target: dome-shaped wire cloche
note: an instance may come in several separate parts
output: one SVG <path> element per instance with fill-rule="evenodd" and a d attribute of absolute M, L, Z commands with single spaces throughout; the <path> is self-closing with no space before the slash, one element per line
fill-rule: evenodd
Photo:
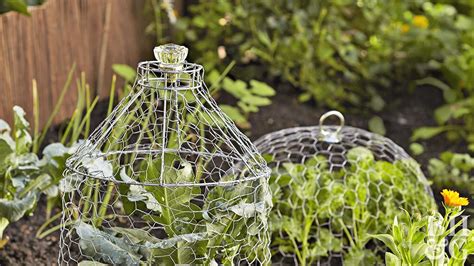
<path fill-rule="evenodd" d="M 330 111 L 322 116 L 318 126 L 289 128 L 264 135 L 255 142 L 257 148 L 267 160 L 272 171 L 269 183 L 273 196 L 273 207 L 269 220 L 271 235 L 272 262 L 277 265 L 370 265 L 383 264 L 383 248 L 381 244 L 370 237 L 371 234 L 388 233 L 395 217 L 404 210 L 414 213 L 425 214 L 437 209 L 429 185 L 418 165 L 405 151 L 388 138 L 353 127 L 344 126 L 344 117 L 338 111 Z M 325 120 L 332 116 L 338 117 L 340 122 L 338 126 L 323 125 Z"/>
<path fill-rule="evenodd" d="M 172 44 L 156 47 L 154 51 L 157 60 L 139 63 L 132 93 L 125 97 L 112 112 L 68 160 L 63 185 L 66 192 L 63 198 L 64 212 L 59 263 L 66 264 L 90 261 L 119 265 L 228 264 L 250 264 L 267 263 L 270 259 L 268 244 L 267 217 L 271 202 L 267 181 L 270 172 L 264 160 L 250 141 L 220 109 L 210 95 L 203 80 L 204 69 L 201 65 L 186 62 L 187 48 Z"/>

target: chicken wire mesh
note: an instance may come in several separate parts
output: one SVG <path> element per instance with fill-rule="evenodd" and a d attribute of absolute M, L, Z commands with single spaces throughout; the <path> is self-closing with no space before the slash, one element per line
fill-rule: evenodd
<path fill-rule="evenodd" d="M 140 62 L 132 93 L 123 99 L 103 122 L 66 162 L 67 168 L 63 182 L 63 214 L 60 244 L 59 265 L 94 262 L 118 265 L 174 265 L 178 264 L 231 265 L 255 265 L 266 264 L 270 261 L 269 240 L 267 217 L 272 202 L 267 181 L 270 171 L 264 160 L 250 141 L 218 107 L 209 94 L 203 80 L 203 69 L 201 65 L 186 62 L 187 48 L 171 44 L 157 47 L 154 51 L 157 61 Z"/>
<path fill-rule="evenodd" d="M 271 242 L 272 262 L 276 265 L 383 265 L 383 245 L 371 239 L 370 234 L 388 233 L 395 217 L 404 209 L 414 214 L 427 214 L 436 209 L 431 190 L 426 179 L 415 161 L 408 156 L 404 150 L 387 138 L 356 128 L 344 126 L 344 117 L 338 111 L 332 111 L 322 115 L 319 126 L 290 128 L 267 134 L 254 142 L 257 148 L 267 160 L 272 171 L 269 183 L 273 197 L 273 207 L 269 221 L 272 238 Z M 340 122 L 339 126 L 323 126 L 325 119 L 332 116 L 337 116 Z"/>

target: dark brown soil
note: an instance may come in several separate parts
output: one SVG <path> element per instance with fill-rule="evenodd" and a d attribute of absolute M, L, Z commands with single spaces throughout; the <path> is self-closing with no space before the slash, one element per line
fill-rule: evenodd
<path fill-rule="evenodd" d="M 433 113 L 436 107 L 440 106 L 443 102 L 442 96 L 437 89 L 425 88 L 420 88 L 410 95 L 405 95 L 401 97 L 392 97 L 399 100 L 387 104 L 386 110 L 379 114 L 360 113 L 360 114 L 344 113 L 346 124 L 357 128 L 367 129 L 369 119 L 374 115 L 378 115 L 383 119 L 387 133 L 386 137 L 391 139 L 409 152 L 410 138 L 414 129 L 423 126 L 435 126 L 436 123 L 433 118 Z M 252 125 L 251 133 L 251 139 L 255 140 L 259 137 L 270 132 L 290 127 L 305 126 L 313 126 L 318 125 L 320 116 L 330 110 L 325 108 L 316 108 L 314 103 L 300 103 L 297 99 L 297 92 L 288 88 L 282 87 L 273 99 L 273 104 L 269 106 L 262 108 L 260 112 L 254 114 L 249 118 Z M 461 151 L 465 149 L 464 145 L 449 143 L 441 136 L 427 141 L 420 142 L 425 148 L 425 152 L 416 158 L 422 165 L 426 165 L 429 159 L 437 156 L 440 152 L 448 150 Z"/>
<path fill-rule="evenodd" d="M 58 232 L 44 239 L 37 239 L 35 235 L 38 228 L 44 221 L 44 201 L 41 201 L 34 216 L 26 217 L 8 227 L 5 234 L 11 239 L 4 249 L 0 251 L 0 265 L 56 265 L 58 253 Z M 415 91 L 413 95 L 405 95 L 397 102 L 392 102 L 383 113 L 379 114 L 384 120 L 387 131 L 386 135 L 408 151 L 412 130 L 420 126 L 435 125 L 433 118 L 433 110 L 442 103 L 442 97 L 437 90 L 425 88 Z M 297 91 L 281 86 L 278 93 L 273 99 L 273 105 L 264 108 L 258 113 L 251 115 L 250 121 L 253 126 L 248 134 L 252 140 L 272 131 L 290 127 L 317 125 L 319 118 L 328 109 L 316 108 L 314 103 L 308 103 L 304 104 L 297 101 Z M 441 152 L 447 150 L 464 151 L 462 144 L 454 144 L 446 142 L 442 137 L 438 137 L 422 143 L 426 152 L 417 158 L 424 167 L 429 159 L 436 156 Z M 346 113 L 346 124 L 366 129 L 368 120 L 372 114 L 359 114 L 355 115 Z M 97 125 L 104 117 L 107 104 L 99 104 L 105 108 L 100 108 L 95 115 L 95 120 L 93 124 Z M 54 141 L 54 136 L 48 139 Z"/>
<path fill-rule="evenodd" d="M 34 216 L 30 216 L 24 217 L 19 221 L 8 226 L 3 236 L 9 237 L 9 241 L 2 251 L 0 249 L 0 265 L 23 265 L 27 266 L 46 265 L 58 265 L 57 261 L 59 249 L 59 232 L 54 233 L 42 239 L 36 238 L 37 229 L 44 223 L 45 217 L 45 210 L 46 202 L 43 200 L 39 202 Z"/>

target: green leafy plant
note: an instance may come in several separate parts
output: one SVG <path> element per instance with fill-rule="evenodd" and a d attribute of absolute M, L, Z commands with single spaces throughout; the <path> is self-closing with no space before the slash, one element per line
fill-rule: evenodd
<path fill-rule="evenodd" d="M 471 194 L 471 198 L 474 194 L 474 158 L 468 154 L 461 154 L 448 152 L 444 152 L 438 158 L 434 158 L 429 161 L 428 169 L 429 173 L 432 178 L 434 186 L 439 189 L 446 187 L 453 187 Z M 466 207 L 465 212 L 471 215 L 474 214 L 474 209 L 471 207 Z M 469 222 L 469 227 L 474 229 L 474 222 L 471 218 Z"/>
<path fill-rule="evenodd" d="M 85 74 L 81 72 L 81 76 L 76 80 L 78 97 L 75 108 L 67 124 L 59 130 L 59 142 L 49 144 L 42 150 L 42 171 L 51 177 L 51 182 L 46 190 L 53 192 L 47 196 L 46 220 L 42 226 L 37 230 L 37 237 L 41 239 L 50 234 L 60 229 L 60 224 L 54 224 L 62 217 L 62 212 L 52 213 L 54 207 L 59 205 L 61 195 L 65 192 L 71 191 L 70 184 L 71 180 L 64 178 L 63 174 L 66 168 L 66 161 L 90 134 L 91 126 L 91 116 L 99 100 L 98 96 L 92 98 L 91 87 L 87 84 Z M 116 100 L 116 78 L 115 74 L 112 78 L 107 110 L 107 114 L 111 113 L 114 104 Z M 56 105 L 53 115 L 57 113 L 62 102 L 62 96 Z M 63 89 L 61 95 L 64 95 L 69 88 L 69 80 Z M 130 86 L 126 85 L 119 92 L 123 94 L 123 91 L 130 90 Z M 72 69 L 68 81 L 72 76 Z M 119 96 L 119 100 L 124 96 Z"/>
<path fill-rule="evenodd" d="M 79 197 L 78 202 L 64 210 L 68 219 L 64 225 L 78 236 L 80 248 L 86 258 L 110 264 L 166 264 L 184 264 L 195 263 L 207 265 L 221 264 L 230 266 L 242 253 L 249 262 L 256 260 L 264 250 L 256 241 L 264 241 L 255 237 L 262 228 L 268 210 L 264 202 L 258 202 L 257 194 L 265 195 L 263 180 L 253 180 L 226 186 L 160 186 L 157 182 L 162 175 L 164 184 L 180 184 L 213 177 L 208 176 L 215 162 L 212 156 L 199 156 L 193 165 L 180 154 L 172 153 L 179 147 L 178 143 L 189 143 L 196 146 L 196 150 L 212 154 L 219 151 L 223 142 L 207 143 L 205 126 L 212 127 L 223 126 L 227 121 L 216 113 L 203 109 L 209 99 L 194 91 L 178 91 L 176 105 L 187 99 L 192 103 L 201 103 L 191 108 L 184 108 L 178 119 L 167 119 L 167 128 L 178 129 L 178 133 L 173 130 L 166 136 L 166 143 L 160 143 L 167 132 L 156 130 L 158 113 L 156 113 L 156 99 L 162 99 L 166 90 L 144 90 L 143 94 L 131 94 L 122 99 L 120 106 L 130 108 L 106 134 L 102 129 L 97 129 L 94 135 L 104 133 L 110 140 L 133 139 L 133 143 L 118 141 L 108 141 L 89 152 L 93 154 L 125 150 L 125 154 L 109 153 L 107 158 L 83 158 L 80 162 L 88 174 L 101 172 L 108 177 L 114 176 L 119 182 L 79 176 L 75 172 L 65 171 L 64 187 L 70 188 L 65 195 L 66 199 Z M 163 145 L 168 152 L 158 157 L 155 151 L 143 154 L 138 151 L 132 154 L 129 150 L 149 145 L 147 141 L 154 141 L 156 146 Z M 128 67 L 116 64 L 113 70 L 130 82 L 135 73 Z M 119 223 L 122 218 L 127 216 L 140 219 L 140 224 L 148 224 L 140 229 Z M 258 89 L 259 95 L 272 93 L 270 89 L 256 82 L 252 82 L 250 91 Z M 245 178 L 230 175 L 220 178 L 221 182 Z M 140 130 L 135 130 L 128 124 L 139 125 Z M 219 76 L 223 83 L 232 82 Z M 249 97 L 257 97 L 253 91 Z M 156 83 L 157 89 L 164 84 Z M 110 257 L 103 254 L 115 254 Z"/>
<path fill-rule="evenodd" d="M 255 80 L 251 80 L 248 84 L 241 80 L 233 80 L 225 75 L 233 65 L 232 62 L 225 71 L 221 75 L 215 70 L 211 71 L 207 78 L 211 84 L 210 88 L 212 95 L 216 95 L 221 90 L 222 90 L 233 96 L 237 101 L 235 106 L 222 104 L 218 105 L 240 128 L 247 129 L 251 127 L 250 123 L 248 121 L 249 114 L 258 112 L 260 107 L 267 106 L 272 104 L 271 97 L 275 95 L 275 90 L 265 83 Z"/>
<path fill-rule="evenodd" d="M 428 170 L 433 180 L 434 185 L 439 188 L 446 187 L 456 187 L 470 192 L 474 192 L 474 158 L 468 154 L 463 154 L 448 152 L 443 152 L 439 158 L 434 158 L 429 161 Z"/>
<path fill-rule="evenodd" d="M 1 185 L 0 194 L 0 248 L 8 242 L 3 237 L 3 233 L 8 224 L 15 222 L 32 211 L 36 204 L 39 193 L 50 181 L 50 176 L 43 174 L 40 170 L 41 164 L 36 154 L 30 152 L 33 144 L 33 139 L 29 132 L 29 124 L 25 118 L 25 111 L 21 108 L 15 105 L 14 109 L 14 126 L 13 131 L 5 121 L 0 120 L 0 181 Z"/>
<path fill-rule="evenodd" d="M 392 227 L 391 234 L 380 234 L 372 236 L 384 243 L 391 250 L 385 254 L 385 262 L 387 266 L 410 265 L 447 265 L 451 266 L 458 265 L 464 265 L 469 255 L 474 254 L 474 231 L 463 228 L 457 231 L 467 217 L 465 217 L 456 222 L 456 220 L 463 212 L 459 203 L 459 194 L 455 199 L 456 192 L 444 190 L 443 193 L 448 193 L 452 196 L 445 195 L 445 215 L 435 212 L 429 216 L 411 215 L 406 211 L 395 217 Z M 448 245 L 444 242 L 450 234 L 452 237 Z M 449 255 L 446 251 L 446 246 L 449 246 Z"/>
<path fill-rule="evenodd" d="M 13 131 L 5 121 L 0 120 L 0 149 L 2 161 L 0 165 L 0 180 L 3 185 L 3 191 L 0 195 L 0 199 L 4 204 L 0 218 L 2 216 L 0 238 L 9 223 L 17 221 L 26 214 L 32 213 L 42 193 L 47 197 L 46 215 L 46 222 L 38 229 L 37 236 L 41 238 L 60 228 L 56 225 L 45 230 L 60 218 L 61 212 L 52 215 L 54 207 L 58 206 L 61 194 L 65 187 L 63 176 L 66 160 L 76 149 L 82 138 L 89 135 L 91 114 L 98 101 L 97 97 L 92 99 L 90 87 L 86 82 L 84 72 L 77 81 L 78 102 L 71 118 L 65 126 L 59 129 L 58 142 L 49 144 L 40 152 L 43 143 L 56 115 L 59 111 L 65 96 L 69 91 L 75 68 L 73 65 L 67 79 L 52 112 L 42 130 L 39 129 L 39 104 L 36 82 L 33 80 L 33 106 L 34 128 L 30 131 L 30 123 L 26 120 L 24 110 L 18 106 L 14 107 L 14 126 Z M 109 110 L 113 104 L 115 92 L 115 75 L 112 82 Z M 3 240 L 3 245 L 7 242 Z"/>
<path fill-rule="evenodd" d="M 205 76 L 210 85 L 208 89 L 212 96 L 218 98 L 221 91 L 223 91 L 233 96 L 237 101 L 234 105 L 224 104 L 220 104 L 219 106 L 241 129 L 249 129 L 251 126 L 248 120 L 249 114 L 252 113 L 258 112 L 260 107 L 271 105 L 271 97 L 275 95 L 275 90 L 267 84 L 256 80 L 250 80 L 249 84 L 241 80 L 234 80 L 226 76 L 236 63 L 232 62 L 220 73 L 215 69 Z M 134 69 L 127 65 L 119 64 L 113 64 L 113 70 L 127 82 L 127 86 L 130 90 L 130 86 L 134 79 L 136 74 Z"/>
<path fill-rule="evenodd" d="M 474 38 L 471 33 L 474 29 L 474 21 L 469 14 L 473 7 L 471 2 L 471 6 L 466 9 L 466 14 L 459 14 L 450 5 L 426 5 L 425 9 L 433 19 L 436 25 L 431 34 L 434 39 L 443 44 L 443 56 L 436 57 L 431 60 L 429 65 L 432 70 L 441 74 L 439 78 L 435 75 L 416 81 L 416 84 L 422 86 L 430 86 L 438 88 L 442 91 L 444 97 L 445 103 L 435 110 L 434 116 L 438 125 L 429 127 L 422 127 L 414 131 L 412 138 L 413 140 L 424 139 L 428 139 L 440 134 L 445 134 L 448 140 L 455 141 L 463 140 L 467 142 L 469 150 L 474 151 L 474 107 L 474 80 L 472 74 L 474 70 Z"/>
<path fill-rule="evenodd" d="M 159 178 L 162 166 L 165 165 L 164 174 L 167 183 L 191 182 L 196 179 L 192 166 L 175 154 L 165 154 L 163 164 L 160 158 L 144 160 L 141 167 L 142 171 L 138 181 L 131 178 L 127 173 L 132 171 L 126 167 L 121 168 L 119 176 L 121 180 L 127 183 L 119 186 L 107 186 L 112 193 L 107 193 L 102 202 L 97 202 L 94 196 L 98 188 L 98 180 L 87 180 L 82 190 L 85 196 L 77 208 L 81 209 L 82 217 L 70 222 L 79 237 L 79 243 L 84 254 L 95 261 L 113 264 L 144 265 L 169 264 L 185 264 L 194 263 L 208 265 L 219 263 L 223 265 L 231 265 L 238 254 L 244 254 L 251 261 L 259 256 L 263 250 L 253 249 L 254 237 L 260 229 L 262 219 L 266 219 L 265 202 L 255 202 L 253 189 L 261 186 L 259 180 L 238 183 L 230 186 L 218 186 L 211 188 L 201 201 L 195 200 L 203 196 L 199 187 L 180 187 L 152 186 L 143 185 Z M 102 206 L 110 202 L 106 197 L 110 197 L 112 201 L 122 201 L 124 213 L 129 215 L 141 213 L 141 218 L 151 224 L 160 225 L 163 229 L 163 236 L 159 239 L 144 228 L 132 228 L 116 226 L 102 226 L 103 219 L 114 219 L 114 214 L 101 213 Z M 106 162 L 94 162 L 95 170 L 111 171 L 113 166 Z M 258 193 L 268 193 L 268 191 L 261 191 Z"/>
<path fill-rule="evenodd" d="M 405 208 L 423 215 L 428 213 L 436 208 L 434 201 L 430 195 L 425 192 L 425 184 L 421 183 L 415 173 L 410 170 L 414 161 L 397 161 L 393 163 L 375 160 L 373 154 L 365 148 L 357 147 L 347 153 L 348 165 L 338 171 L 329 167 L 328 157 L 322 156 L 311 157 L 301 164 L 285 163 L 279 168 L 274 168 L 270 181 L 274 207 L 270 216 L 270 228 L 273 233 L 272 245 L 274 253 L 294 254 L 300 265 L 310 265 L 328 258 L 331 254 L 342 254 L 344 263 L 351 265 L 377 264 L 380 260 L 378 250 L 370 234 L 386 232 L 396 216 L 400 214 L 400 208 Z"/>
<path fill-rule="evenodd" d="M 85 95 L 90 93 L 81 90 L 84 86 L 78 88 L 83 97 L 79 96 L 78 106 L 61 138 L 61 142 L 50 144 L 43 149 L 41 161 L 36 152 L 40 147 L 57 112 L 66 92 L 69 87 L 69 83 L 73 70 L 71 70 L 68 80 L 55 107 L 42 132 L 38 131 L 38 108 L 37 99 L 34 99 L 35 111 L 35 133 L 33 137 L 30 133 L 30 123 L 25 119 L 26 114 L 22 108 L 17 106 L 14 107 L 14 126 L 13 131 L 5 121 L 0 120 L 0 149 L 2 161 L 0 165 L 0 180 L 3 185 L 0 197 L 2 208 L 0 213 L 2 228 L 0 228 L 0 238 L 7 225 L 18 220 L 28 213 L 32 213 L 42 192 L 47 196 L 46 218 L 47 222 L 38 230 L 38 236 L 42 238 L 42 229 L 59 218 L 60 213 L 50 218 L 53 207 L 58 205 L 61 189 L 59 185 L 62 179 L 66 160 L 74 150 L 81 133 L 87 134 L 91 112 L 97 102 L 97 97 L 94 102 L 86 100 Z M 83 107 L 87 109 L 86 114 L 82 114 Z M 35 82 L 32 90 L 36 90 Z M 68 149 L 64 144 L 69 145 Z"/>
<path fill-rule="evenodd" d="M 59 108 L 69 87 L 75 67 L 73 66 L 69 73 L 66 83 L 52 112 L 41 132 L 39 129 L 39 103 L 36 83 L 33 79 L 33 96 L 34 124 L 33 135 L 30 134 L 30 123 L 25 119 L 26 112 L 20 107 L 16 106 L 13 108 L 14 114 L 14 124 L 13 131 L 5 121 L 0 120 L 0 149 L 2 162 L 0 164 L 0 180 L 3 185 L 0 195 L 0 199 L 2 206 L 0 213 L 1 224 L 0 233 L 0 240 L 3 236 L 3 232 L 9 223 L 17 221 L 25 215 L 32 213 L 41 193 L 47 194 L 48 200 L 48 216 L 52 208 L 52 198 L 58 199 L 58 191 L 54 184 L 60 181 L 62 174 L 53 175 L 45 169 L 54 164 L 56 168 L 58 165 L 48 160 L 48 155 L 40 160 L 37 154 L 40 146 L 43 142 L 55 116 L 59 112 Z M 58 152 L 51 147 L 45 150 L 46 154 Z M 2 246 L 6 244 L 6 239 L 2 239 Z"/>
<path fill-rule="evenodd" d="M 379 111 L 385 106 L 384 95 L 393 95 L 394 88 L 403 87 L 411 80 L 431 75 L 435 61 L 442 61 L 464 49 L 464 36 L 468 36 L 471 29 L 472 21 L 467 14 L 472 5 L 453 6 L 448 4 L 434 4 L 429 1 L 401 1 L 386 3 L 370 1 L 355 2 L 351 1 L 300 1 L 296 2 L 260 0 L 248 1 L 221 0 L 217 3 L 201 1 L 188 7 L 187 12 L 192 16 L 179 18 L 176 23 L 168 26 L 176 30 L 176 39 L 186 41 L 207 69 L 219 69 L 235 59 L 238 67 L 230 74 L 235 78 L 245 80 L 266 77 L 286 81 L 303 90 L 299 100 L 305 101 L 313 99 L 319 104 L 341 109 L 350 106 L 367 106 L 374 111 Z M 206 36 L 205 41 L 198 36 Z M 409 92 L 399 88 L 402 93 Z"/>

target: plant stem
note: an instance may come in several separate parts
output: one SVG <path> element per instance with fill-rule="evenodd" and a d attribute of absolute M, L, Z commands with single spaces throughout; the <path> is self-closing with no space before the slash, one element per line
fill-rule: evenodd
<path fill-rule="evenodd" d="M 70 85 L 75 68 L 75 64 L 74 63 L 71 69 L 68 74 L 66 82 L 55 105 L 53 109 L 53 111 L 49 117 L 45 125 L 39 138 L 39 140 L 37 146 L 39 147 L 43 141 L 46 136 L 46 134 L 53 121 L 53 120 L 59 111 L 61 105 L 67 92 L 70 87 Z"/>
<path fill-rule="evenodd" d="M 94 224 L 98 227 L 100 226 L 107 210 L 108 205 L 110 201 L 113 190 L 115 187 L 114 183 L 113 182 L 109 182 L 107 186 L 107 190 L 102 203 L 99 209 L 99 216 L 97 220 L 96 220 Z"/>
<path fill-rule="evenodd" d="M 351 233 L 350 232 L 347 228 L 342 220 L 342 219 L 339 218 L 338 220 L 341 225 L 342 228 L 347 237 L 349 242 L 351 246 L 356 246 L 356 245 L 353 240 L 352 237 Z"/>
<path fill-rule="evenodd" d="M 301 266 L 305 266 L 306 264 L 306 262 L 299 250 L 300 248 L 297 244 L 297 243 L 293 236 L 292 237 L 292 232 L 285 231 L 287 233 L 289 238 L 293 245 L 294 249 L 294 251 L 299 261 Z"/>
<path fill-rule="evenodd" d="M 91 197 L 92 193 L 93 183 L 91 183 L 95 180 L 89 178 L 86 182 L 85 193 L 86 197 L 81 199 L 82 200 L 84 200 L 84 204 L 82 210 L 83 216 L 87 217 L 87 215 L 90 203 L 89 201 Z"/>
<path fill-rule="evenodd" d="M 62 228 L 60 227 L 64 227 L 68 226 L 73 225 L 78 221 L 72 220 L 67 222 L 63 224 L 61 224 L 61 223 L 53 227 L 42 233 L 38 235 L 37 236 L 38 239 L 41 239 L 58 230 Z"/>
<path fill-rule="evenodd" d="M 58 219 L 62 216 L 63 213 L 61 212 L 59 212 L 53 216 L 45 221 L 40 227 L 37 232 L 36 235 L 37 238 L 40 239 L 47 235 L 47 234 L 45 235 L 42 233 L 45 228 L 54 221 Z"/>
<path fill-rule="evenodd" d="M 98 101 L 98 97 L 96 97 L 90 106 L 87 110 L 86 114 L 76 130 L 74 135 L 73 136 L 71 141 L 77 141 L 77 140 L 79 137 L 82 130 L 87 123 L 89 123 L 91 114 L 96 105 Z"/>
<path fill-rule="evenodd" d="M 38 153 L 39 147 L 39 142 L 38 144 L 39 136 L 39 100 L 38 95 L 37 84 L 36 79 L 33 79 L 32 84 L 33 104 L 34 124 L 34 131 L 33 136 L 34 134 L 33 149 L 33 153 Z"/>
<path fill-rule="evenodd" d="M 107 116 L 109 116 L 112 111 L 114 103 L 115 92 L 116 88 L 116 75 L 113 75 L 111 83 L 110 93 L 109 96 L 109 100 L 107 112 Z"/>
<path fill-rule="evenodd" d="M 94 188 L 93 201 L 93 213 L 91 217 L 92 217 L 96 218 L 98 214 L 97 210 L 100 188 L 100 180 L 95 180 Z"/>
<path fill-rule="evenodd" d="M 205 144 L 204 140 L 205 136 L 205 131 L 204 124 L 202 123 L 199 124 L 200 143 L 199 152 L 202 154 L 205 150 Z M 203 155 L 199 156 L 196 168 L 196 182 L 199 182 L 203 168 Z"/>
<path fill-rule="evenodd" d="M 311 228 L 311 226 L 313 222 L 313 217 L 314 213 L 312 208 L 309 205 L 309 210 L 307 215 L 305 217 L 305 224 L 303 232 L 302 245 L 302 249 L 303 253 L 302 256 L 304 260 L 304 263 L 302 265 L 306 264 L 306 259 L 309 258 L 309 251 L 308 240 Z"/>
<path fill-rule="evenodd" d="M 71 130 L 75 120 L 78 114 L 78 109 L 75 109 L 69 121 L 68 125 L 65 130 L 62 137 L 61 138 L 60 143 L 65 144 L 69 135 L 69 133 Z"/>
<path fill-rule="evenodd" d="M 219 88 L 218 86 L 220 83 L 227 75 L 234 66 L 235 66 L 236 62 L 234 59 L 232 62 L 230 62 L 215 82 L 208 88 L 209 94 L 213 95 L 212 94 L 218 91 L 217 88 Z"/>

